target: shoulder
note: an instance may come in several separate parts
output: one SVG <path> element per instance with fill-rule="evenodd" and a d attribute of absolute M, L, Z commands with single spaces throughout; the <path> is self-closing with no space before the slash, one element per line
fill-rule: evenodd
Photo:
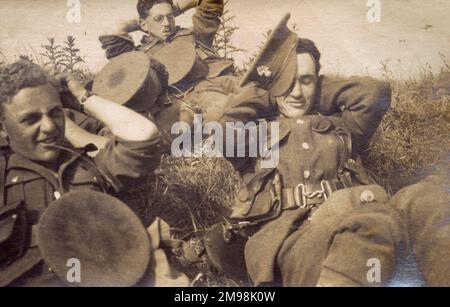
<path fill-rule="evenodd" d="M 237 90 L 235 94 L 234 93 L 234 98 L 239 101 L 242 102 L 248 101 L 257 98 L 264 98 L 270 100 L 270 92 L 258 86 L 259 85 L 255 82 L 250 82 L 241 88 Z"/>
<path fill-rule="evenodd" d="M 391 88 L 390 83 L 386 81 L 377 79 L 370 77 L 352 76 L 347 78 L 336 76 L 320 76 L 320 85 L 322 90 L 333 89 L 339 89 L 343 90 L 356 88 L 360 90 L 364 89 L 371 92 L 384 94 L 385 93 L 390 92 Z"/>

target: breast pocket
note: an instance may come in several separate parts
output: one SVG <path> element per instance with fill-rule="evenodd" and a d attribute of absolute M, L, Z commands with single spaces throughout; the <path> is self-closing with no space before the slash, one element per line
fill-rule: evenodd
<path fill-rule="evenodd" d="M 100 174 L 96 172 L 89 167 L 84 165 L 76 167 L 72 172 L 65 172 L 62 176 L 61 180 L 63 183 L 64 192 L 66 193 L 72 191 L 88 190 L 93 191 L 98 191 L 103 192 L 105 186 L 104 181 Z"/>

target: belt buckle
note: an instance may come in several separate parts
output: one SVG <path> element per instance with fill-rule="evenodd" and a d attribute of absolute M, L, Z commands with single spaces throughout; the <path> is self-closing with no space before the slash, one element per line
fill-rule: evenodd
<path fill-rule="evenodd" d="M 300 183 L 294 189 L 294 201 L 297 206 L 301 208 L 306 208 L 306 194 L 305 185 Z M 300 194 L 301 196 L 301 204 L 300 201 Z M 300 190 L 301 188 L 301 192 Z"/>
<path fill-rule="evenodd" d="M 323 197 L 326 201 L 331 194 L 332 190 L 330 183 L 326 180 L 321 180 L 320 185 L 321 189 L 319 190 L 308 193 L 306 191 L 305 185 L 301 183 L 296 186 L 294 190 L 294 199 L 295 203 L 298 207 L 305 208 L 306 208 L 307 204 L 306 205 L 307 198 L 322 197 Z"/>
<path fill-rule="evenodd" d="M 331 194 L 332 192 L 332 188 L 328 180 L 322 180 L 320 184 L 322 189 L 324 200 L 327 200 Z"/>

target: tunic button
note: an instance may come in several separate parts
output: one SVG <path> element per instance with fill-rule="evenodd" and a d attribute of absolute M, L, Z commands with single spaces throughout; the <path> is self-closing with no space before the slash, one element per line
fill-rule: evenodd
<path fill-rule="evenodd" d="M 55 190 L 54 195 L 55 199 L 58 200 L 61 196 L 60 192 L 56 191 Z"/>
<path fill-rule="evenodd" d="M 305 173 L 303 174 L 305 179 L 309 179 L 311 175 L 310 171 L 307 170 L 303 172 Z"/>
<path fill-rule="evenodd" d="M 97 177 L 93 176 L 93 182 L 97 182 Z"/>
<path fill-rule="evenodd" d="M 305 150 L 309 150 L 310 149 L 310 145 L 306 142 L 304 142 L 303 144 L 302 142 L 302 146 Z"/>
<path fill-rule="evenodd" d="M 362 203 L 370 203 L 374 201 L 375 201 L 375 197 L 373 192 L 369 190 L 366 190 L 361 193 L 360 199 Z"/>
<path fill-rule="evenodd" d="M 299 119 L 295 122 L 297 122 L 297 124 L 304 124 L 304 120 Z"/>
<path fill-rule="evenodd" d="M 17 177 L 16 175 L 14 178 L 13 177 L 11 181 L 14 183 L 17 183 L 19 179 L 18 175 Z"/>

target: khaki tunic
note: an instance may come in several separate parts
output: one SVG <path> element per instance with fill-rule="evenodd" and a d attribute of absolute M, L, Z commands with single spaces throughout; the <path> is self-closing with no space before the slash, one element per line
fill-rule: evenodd
<path fill-rule="evenodd" d="M 193 17 L 193 27 L 189 29 L 177 28 L 173 36 L 166 41 L 160 39 L 150 35 L 144 37 L 141 42 L 142 44 L 136 47 L 130 35 L 126 33 L 100 36 L 99 39 L 102 44 L 102 48 L 106 51 L 106 57 L 110 59 L 119 55 L 125 52 L 136 50 L 142 51 L 151 57 L 162 48 L 176 41 L 184 40 L 188 46 L 192 46 L 195 50 L 197 58 L 197 63 L 189 75 L 186 75 L 184 79 L 173 86 L 184 92 L 191 88 L 195 83 L 206 78 L 211 79 L 219 76 L 227 71 L 231 71 L 234 62 L 220 58 L 212 48 L 213 42 L 220 23 L 219 17 L 222 15 L 224 5 L 223 0 L 202 0 L 198 6 L 196 12 Z M 192 65 L 192 63 L 185 63 L 181 52 L 172 60 L 179 61 L 178 66 Z"/>
<path fill-rule="evenodd" d="M 34 229 L 44 211 L 51 202 L 68 192 L 82 189 L 106 192 L 119 192 L 132 185 L 137 180 L 147 175 L 157 167 L 160 161 L 159 137 L 145 142 L 132 142 L 113 138 L 107 144 L 92 160 L 85 155 L 90 146 L 80 149 L 68 148 L 62 151 L 58 171 L 54 172 L 16 153 L 6 154 L 6 160 L 4 186 L 4 203 L 0 203 L 0 210 L 4 211 L 19 206 L 22 202 L 26 218 L 25 234 L 23 239 L 15 238 L 14 244 L 22 245 L 13 247 L 18 252 L 14 254 L 7 253 L 0 256 L 0 285 L 7 285 L 16 280 L 16 285 L 34 285 L 45 284 L 52 285 L 52 279 L 56 284 L 60 284 L 52 274 L 48 275 L 48 272 L 43 265 L 37 245 L 36 233 Z M 4 231 L 9 226 L 0 222 L 0 232 Z M 30 270 L 24 279 L 19 279 L 22 275 Z"/>
<path fill-rule="evenodd" d="M 252 220 L 255 215 L 270 211 L 274 204 L 275 181 L 274 174 L 279 174 L 282 188 L 281 207 L 285 208 L 277 218 L 264 223 L 262 227 L 251 235 L 245 246 L 245 261 L 250 278 L 255 285 L 267 284 L 278 284 L 288 286 L 313 286 L 333 275 L 333 281 L 342 281 L 346 285 L 384 285 L 395 267 L 395 253 L 404 250 L 405 240 L 405 227 L 398 213 L 389 206 L 383 205 L 387 198 L 385 191 L 373 182 L 360 163 L 359 153 L 364 150 L 390 104 L 390 89 L 388 84 L 368 78 L 330 78 L 322 76 L 319 81 L 317 94 L 312 115 L 291 119 L 276 116 L 275 100 L 268 92 L 251 84 L 235 95 L 221 117 L 221 123 L 239 121 L 248 122 L 262 117 L 280 123 L 279 163 L 273 172 L 268 172 L 256 187 L 251 180 L 261 172 L 257 165 L 253 172 L 239 168 L 244 177 L 244 187 L 238 195 L 232 219 L 238 221 Z M 293 191 L 298 184 L 304 184 L 310 193 L 318 191 L 322 180 L 334 183 L 334 191 L 323 203 L 303 208 L 291 204 L 285 192 Z M 382 270 L 382 280 L 372 283 L 367 278 L 367 261 L 372 258 L 380 259 Z"/>

